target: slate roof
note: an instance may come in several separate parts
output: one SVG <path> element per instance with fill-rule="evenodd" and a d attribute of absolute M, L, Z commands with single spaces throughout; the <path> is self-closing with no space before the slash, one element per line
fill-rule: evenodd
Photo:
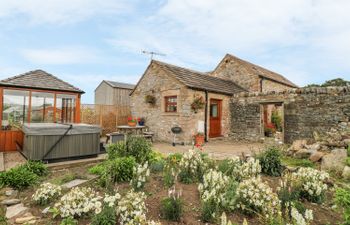
<path fill-rule="evenodd" d="M 67 91 L 71 92 L 84 93 L 82 90 L 60 79 L 53 75 L 42 70 L 33 70 L 16 76 L 5 79 L 0 81 L 0 86 L 6 86 L 23 87 L 39 89 L 50 90 Z"/>
<path fill-rule="evenodd" d="M 132 84 L 119 82 L 111 81 L 104 80 L 106 83 L 115 88 L 117 88 L 130 89 L 130 90 L 134 89 L 135 85 Z"/>
<path fill-rule="evenodd" d="M 158 61 L 154 60 L 152 62 L 158 65 L 164 70 L 168 72 L 168 74 L 172 75 L 178 80 L 186 86 L 194 89 L 203 90 L 230 95 L 232 95 L 240 92 L 247 91 L 232 81 L 222 79 L 211 76 L 206 73 L 199 72 L 181 67 Z"/>
<path fill-rule="evenodd" d="M 298 88 L 298 86 L 280 74 L 277 73 L 264 68 L 244 60 L 239 58 L 235 56 L 230 54 L 226 54 L 226 55 L 224 58 L 224 59 L 229 58 L 239 64 L 247 70 L 260 76 L 277 82 L 287 85 L 294 88 Z M 220 62 L 219 66 L 221 64 Z"/>

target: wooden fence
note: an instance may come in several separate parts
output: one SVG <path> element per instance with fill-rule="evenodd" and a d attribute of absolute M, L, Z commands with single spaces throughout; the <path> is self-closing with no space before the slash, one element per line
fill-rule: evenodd
<path fill-rule="evenodd" d="M 108 133 L 115 132 L 118 125 L 123 125 L 127 124 L 127 117 L 131 114 L 130 107 L 124 106 L 105 105 L 89 104 L 81 104 L 81 123 L 93 124 L 101 126 L 102 132 L 102 136 Z"/>

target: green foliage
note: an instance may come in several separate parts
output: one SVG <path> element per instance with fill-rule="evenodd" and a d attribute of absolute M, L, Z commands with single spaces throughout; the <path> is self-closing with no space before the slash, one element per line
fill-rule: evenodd
<path fill-rule="evenodd" d="M 350 166 L 350 157 L 347 157 L 346 162 L 347 166 Z"/>
<path fill-rule="evenodd" d="M 338 86 L 350 86 L 350 81 L 347 81 L 341 78 L 337 78 L 335 79 L 329 80 L 322 84 L 321 85 L 317 84 L 312 84 L 305 86 L 308 87 L 321 87 Z"/>
<path fill-rule="evenodd" d="M 97 214 L 93 217 L 91 225 L 113 225 L 117 224 L 117 220 L 116 213 L 115 209 L 112 207 L 106 206 L 102 209 L 101 213 Z"/>
<path fill-rule="evenodd" d="M 178 164 L 181 160 L 183 156 L 183 155 L 179 153 L 176 153 L 168 155 L 168 157 L 166 159 L 167 164 L 174 165 L 174 164 Z"/>
<path fill-rule="evenodd" d="M 27 169 L 26 167 L 22 165 L 23 166 L 18 166 L 7 171 L 2 173 L 0 177 L 1 178 L 1 182 L 0 183 L 4 185 L 9 186 L 16 189 L 21 190 L 35 184 L 38 181 L 39 177 L 35 174 Z"/>
<path fill-rule="evenodd" d="M 163 159 L 162 159 L 155 161 L 151 162 L 150 168 L 151 172 L 159 172 L 163 171 L 165 164 L 165 160 Z"/>
<path fill-rule="evenodd" d="M 149 141 L 142 137 L 134 136 L 130 136 L 127 138 L 126 145 L 127 156 L 133 156 L 136 160 L 136 162 L 141 163 L 143 163 L 149 160 L 150 156 L 150 154 L 152 151 L 151 144 Z"/>
<path fill-rule="evenodd" d="M 35 161 L 29 160 L 26 164 L 22 165 L 29 171 L 39 176 L 46 176 L 48 173 L 48 169 L 46 165 L 40 161 Z"/>
<path fill-rule="evenodd" d="M 239 184 L 239 183 L 234 180 L 235 179 L 230 179 L 230 181 L 227 187 L 224 198 L 225 199 L 224 208 L 224 209 L 228 211 L 232 211 L 235 209 L 236 205 L 237 193 L 236 191 Z"/>
<path fill-rule="evenodd" d="M 262 170 L 262 172 L 268 175 L 273 176 L 281 176 L 283 169 L 282 163 L 281 160 L 282 154 L 280 150 L 276 147 L 269 147 L 261 153 L 259 154 L 257 158 L 259 159 Z"/>
<path fill-rule="evenodd" d="M 166 219 L 168 220 L 175 221 L 180 221 L 183 211 L 183 203 L 181 199 L 180 198 L 166 197 L 168 198 L 164 198 L 161 202 L 161 216 Z"/>
<path fill-rule="evenodd" d="M 347 156 L 350 157 L 350 145 L 349 143 L 347 150 Z"/>
<path fill-rule="evenodd" d="M 277 110 L 274 110 L 271 115 L 271 121 L 275 126 L 278 131 L 282 131 L 282 118 L 281 116 Z"/>
<path fill-rule="evenodd" d="M 343 225 L 349 225 L 350 223 L 350 190 L 349 188 L 343 189 L 345 188 L 338 188 L 335 193 L 335 197 L 334 199 L 336 204 L 344 209 L 343 213 L 344 221 Z"/>
<path fill-rule="evenodd" d="M 0 207 L 0 224 L 3 225 L 7 225 L 8 224 L 7 219 L 5 216 L 5 213 L 4 208 Z"/>
<path fill-rule="evenodd" d="M 66 217 L 68 218 L 65 218 L 61 221 L 60 225 L 78 225 L 78 221 L 75 219 L 71 217 Z"/>
<path fill-rule="evenodd" d="M 217 166 L 218 171 L 222 172 L 223 174 L 227 174 L 227 173 L 230 169 L 231 168 L 230 163 L 231 162 L 227 159 L 219 161 Z"/>
<path fill-rule="evenodd" d="M 309 160 L 307 159 L 298 159 L 291 157 L 284 157 L 282 158 L 282 162 L 285 166 L 286 165 L 294 167 L 307 167 L 314 168 L 315 166 L 315 164 Z"/>
<path fill-rule="evenodd" d="M 119 157 L 127 156 L 126 147 L 124 140 L 119 142 L 110 144 L 107 147 L 107 155 L 108 155 L 107 159 L 109 160 L 113 160 Z"/>
<path fill-rule="evenodd" d="M 214 199 L 211 199 L 211 200 L 203 202 L 202 201 L 201 214 L 201 218 L 203 222 L 207 222 L 214 223 L 216 219 L 219 214 L 220 210 L 220 208 L 217 202 L 216 203 Z"/>
<path fill-rule="evenodd" d="M 164 171 L 163 176 L 163 180 L 164 184 L 166 187 L 170 187 L 174 185 L 175 183 L 175 174 L 174 169 L 172 169 L 166 168 Z"/>
<path fill-rule="evenodd" d="M 89 168 L 88 171 L 89 173 L 97 175 L 102 175 L 105 170 L 105 164 L 103 163 L 99 163 L 101 164 L 98 164 L 94 166 Z"/>
<path fill-rule="evenodd" d="M 165 163 L 165 165 L 163 171 L 163 180 L 164 184 L 166 187 L 170 187 L 173 186 L 178 175 L 179 167 L 179 162 L 180 162 L 182 158 L 182 154 L 178 153 L 173 153 L 175 154 L 171 154 L 166 158 Z"/>
<path fill-rule="evenodd" d="M 129 181 L 132 179 L 133 175 L 133 169 L 136 164 L 134 157 L 122 157 L 114 160 L 110 160 L 106 162 L 105 170 L 103 172 L 101 178 L 102 185 L 105 186 L 113 185 L 117 182 L 122 182 Z"/>

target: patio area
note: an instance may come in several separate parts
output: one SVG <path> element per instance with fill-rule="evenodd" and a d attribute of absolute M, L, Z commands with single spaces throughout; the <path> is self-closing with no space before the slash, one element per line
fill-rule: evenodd
<path fill-rule="evenodd" d="M 226 140 L 212 140 L 206 143 L 203 147 L 203 152 L 208 154 L 210 158 L 217 159 L 225 159 L 234 156 L 239 156 L 243 154 L 246 155 L 252 155 L 262 150 L 265 144 L 261 143 L 249 143 L 237 142 Z M 182 153 L 187 151 L 193 147 L 189 145 L 179 145 L 173 146 L 169 143 L 159 142 L 154 142 L 153 145 L 153 149 L 165 155 L 168 155 L 174 153 Z"/>

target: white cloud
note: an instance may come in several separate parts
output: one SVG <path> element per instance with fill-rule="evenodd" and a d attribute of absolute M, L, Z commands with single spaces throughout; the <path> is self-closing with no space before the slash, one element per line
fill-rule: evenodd
<path fill-rule="evenodd" d="M 89 63 L 98 61 L 98 57 L 97 59 L 96 54 L 93 50 L 81 47 L 77 47 L 72 46 L 72 47 L 55 48 L 45 49 L 24 49 L 20 51 L 23 57 L 33 63 L 44 65 L 43 64 L 61 65 L 59 64 L 70 64 Z"/>
<path fill-rule="evenodd" d="M 105 0 L 101 1 L 97 0 L 2 0 L 0 3 L 0 19 L 8 18 L 12 19 L 17 18 L 27 19 L 32 24 L 42 24 L 46 23 L 53 24 L 69 24 L 79 22 L 89 18 L 103 14 L 120 13 L 129 9 L 128 8 L 124 1 Z"/>

